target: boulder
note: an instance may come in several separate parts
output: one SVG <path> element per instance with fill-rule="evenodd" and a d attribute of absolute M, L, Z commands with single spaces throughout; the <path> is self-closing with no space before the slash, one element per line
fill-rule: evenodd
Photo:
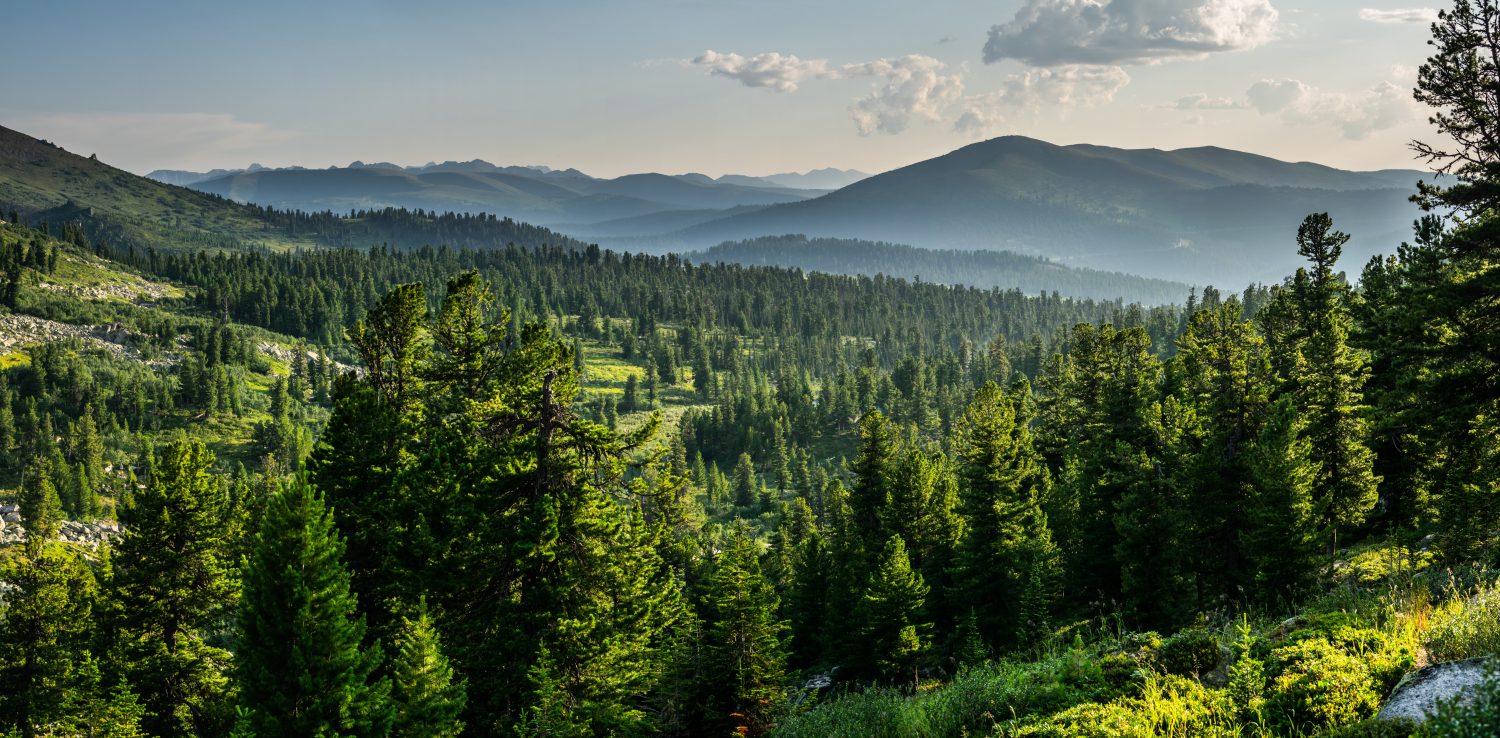
<path fill-rule="evenodd" d="M 1462 703 L 1472 699 L 1473 689 L 1486 678 L 1488 671 L 1488 659 L 1476 658 L 1468 660 L 1435 664 L 1405 675 L 1396 687 L 1378 714 L 1378 718 L 1384 720 L 1406 719 L 1419 723 L 1424 722 L 1435 709 L 1438 703 L 1458 698 Z"/>

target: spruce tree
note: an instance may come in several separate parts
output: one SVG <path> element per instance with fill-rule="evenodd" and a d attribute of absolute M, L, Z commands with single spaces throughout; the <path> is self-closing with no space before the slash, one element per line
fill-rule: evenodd
<path fill-rule="evenodd" d="M 1372 471 L 1374 456 L 1368 445 L 1369 425 L 1364 415 L 1363 390 L 1367 370 L 1363 361 L 1348 345 L 1349 318 L 1344 286 L 1332 270 L 1349 236 L 1332 229 L 1332 220 L 1325 214 L 1309 215 L 1298 231 L 1298 252 L 1311 261 L 1311 304 L 1304 318 L 1308 335 L 1303 351 L 1304 358 L 1298 383 L 1307 419 L 1306 433 L 1317 454 L 1312 490 L 1317 519 L 1330 555 L 1335 551 L 1339 528 L 1360 524 L 1376 503 L 1378 480 Z"/>
<path fill-rule="evenodd" d="M 94 576 L 82 559 L 63 545 L 37 534 L 29 534 L 23 554 L 7 562 L 1 575 L 9 586 L 0 615 L 0 726 L 12 727 L 24 738 L 46 735 L 71 721 L 84 698 L 94 693 L 84 668 L 93 625 L 91 610 L 95 594 Z"/>
<path fill-rule="evenodd" d="M 759 486 L 753 462 L 748 453 L 742 453 L 738 459 L 734 469 L 734 489 L 733 496 L 734 504 L 741 507 L 753 507 L 760 501 Z"/>
<path fill-rule="evenodd" d="M 388 735 L 391 725 L 390 682 L 371 678 L 381 658 L 378 649 L 363 649 L 364 628 L 342 559 L 344 547 L 320 494 L 303 478 L 285 485 L 269 502 L 244 579 L 244 590 L 238 620 L 236 672 L 240 703 L 248 712 L 256 735 L 313 738 L 323 736 L 375 737 Z"/>
<path fill-rule="evenodd" d="M 227 503 L 222 489 L 210 473 L 214 456 L 198 440 L 177 440 L 167 443 L 156 456 L 149 482 L 123 517 L 125 532 L 116 547 L 109 589 L 109 618 L 114 624 L 115 659 L 147 712 L 141 726 L 151 735 L 174 738 L 214 733 L 229 720 L 224 698 L 229 686 L 225 672 L 230 654 L 212 643 L 235 600 L 224 564 L 227 544 L 222 521 Z"/>
<path fill-rule="evenodd" d="M 786 696 L 783 684 L 787 657 L 785 646 L 787 624 L 778 619 L 779 600 L 770 582 L 763 575 L 758 560 L 758 548 L 744 525 L 736 526 L 715 563 L 706 587 L 703 605 L 706 660 L 703 696 L 707 722 L 704 728 L 718 734 L 763 734 L 771 725 L 773 716 Z"/>
<path fill-rule="evenodd" d="M 56 535 L 59 523 L 62 518 L 62 507 L 58 492 L 53 481 L 54 473 L 51 458 L 39 457 L 24 471 L 19 498 L 19 506 L 24 528 L 27 534 L 28 546 L 32 553 L 38 552 L 43 543 Z"/>
<path fill-rule="evenodd" d="M 1194 608 L 1193 584 L 1186 565 L 1191 556 L 1191 517 L 1185 507 L 1192 492 L 1191 481 L 1185 478 L 1197 449 L 1197 417 L 1170 395 L 1151 407 L 1148 444 L 1141 448 L 1122 442 L 1116 446 L 1115 457 L 1125 461 L 1118 472 L 1124 491 L 1117 503 L 1113 521 L 1119 537 L 1114 552 L 1120 573 L 1122 605 L 1128 619 L 1135 627 L 1167 629 L 1180 625 Z"/>
<path fill-rule="evenodd" d="M 1032 442 L 1027 420 L 1016 402 L 1005 395 L 994 382 L 983 385 L 958 424 L 956 444 L 960 461 L 960 491 L 966 528 L 962 540 L 955 598 L 960 609 L 969 611 L 987 650 L 1014 647 L 1022 628 L 1022 594 L 1037 580 L 1040 601 L 1032 600 L 1032 618 L 1045 614 L 1058 576 L 1056 552 L 1039 501 L 1047 486 L 1047 472 Z"/>
<path fill-rule="evenodd" d="M 395 643 L 390 669 L 392 681 L 391 701 L 394 709 L 394 722 L 390 735 L 394 738 L 453 738 L 461 733 L 464 724 L 460 718 L 466 703 L 465 682 L 456 676 L 442 651 L 438 634 L 423 599 L 419 603 L 415 616 L 403 618 Z"/>
<path fill-rule="evenodd" d="M 868 677 L 894 683 L 910 683 L 914 688 L 919 678 L 919 671 L 930 645 L 931 625 L 922 618 L 928 589 L 920 574 L 912 570 L 905 544 L 899 536 L 891 536 L 879 557 L 877 566 L 870 576 L 861 601 L 861 635 L 867 652 L 862 664 Z"/>
<path fill-rule="evenodd" d="M 899 443 L 892 425 L 879 410 L 869 412 L 861 421 L 859 428 L 859 451 L 850 468 L 855 477 L 850 496 L 852 522 L 862 541 L 862 558 L 873 561 L 886 539 L 882 534 L 881 512 L 887 507 L 890 490 L 890 478 Z"/>
<path fill-rule="evenodd" d="M 1262 428 L 1274 383 L 1264 341 L 1244 318 L 1241 304 L 1233 297 L 1216 307 L 1203 309 L 1194 315 L 1178 343 L 1182 404 L 1195 415 L 1197 428 L 1187 433 L 1191 456 L 1185 463 L 1182 482 L 1190 523 L 1185 532 L 1195 553 L 1190 559 L 1202 607 L 1239 593 L 1239 585 L 1250 577 L 1249 564 L 1240 543 L 1239 532 L 1247 528 L 1247 502 L 1253 486 L 1248 453 Z"/>
<path fill-rule="evenodd" d="M 1312 491 L 1317 469 L 1312 444 L 1304 433 L 1305 422 L 1289 397 L 1274 405 L 1251 454 L 1250 467 L 1254 484 L 1248 507 L 1249 526 L 1241 533 L 1241 541 L 1255 571 L 1255 583 L 1264 600 L 1291 599 L 1302 592 L 1315 568 L 1317 545 L 1317 520 Z"/>
<path fill-rule="evenodd" d="M 1500 524 L 1500 504 L 1495 504 L 1495 490 L 1500 487 L 1500 445 L 1496 441 L 1494 417 L 1500 416 L 1500 389 L 1492 379 L 1500 373 L 1500 359 L 1493 348 L 1500 344 L 1500 328 L 1493 319 L 1493 296 L 1500 293 L 1500 240 L 1495 234 L 1500 203 L 1500 140 L 1493 134 L 1500 122 L 1499 41 L 1500 8 L 1494 0 L 1456 0 L 1432 26 L 1432 56 L 1419 68 L 1416 99 L 1430 107 L 1441 144 L 1413 143 L 1413 149 L 1437 171 L 1453 179 L 1420 184 L 1418 201 L 1425 209 L 1438 211 L 1419 223 L 1414 244 L 1399 251 L 1398 286 L 1394 301 L 1399 318 L 1394 337 L 1385 347 L 1410 383 L 1413 402 L 1400 404 L 1403 417 L 1425 441 L 1411 453 L 1421 485 L 1428 488 L 1438 515 L 1439 547 L 1449 559 L 1460 560 L 1475 556 L 1491 543 L 1486 533 Z"/>

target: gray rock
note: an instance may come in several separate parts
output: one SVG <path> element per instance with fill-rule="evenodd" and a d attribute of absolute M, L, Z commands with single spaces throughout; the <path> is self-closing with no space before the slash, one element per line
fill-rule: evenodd
<path fill-rule="evenodd" d="M 1384 720 L 1408 719 L 1419 723 L 1424 722 L 1435 709 L 1438 703 L 1456 698 L 1465 703 L 1471 700 L 1474 687 L 1482 682 L 1487 674 L 1488 659 L 1476 658 L 1469 660 L 1436 664 L 1405 675 L 1390 696 L 1378 714 L 1378 718 Z"/>
<path fill-rule="evenodd" d="M 10 513 L 5 513 L 3 516 L 4 521 L 8 523 L 18 523 L 22 522 L 22 516 L 17 512 L 12 512 Z"/>

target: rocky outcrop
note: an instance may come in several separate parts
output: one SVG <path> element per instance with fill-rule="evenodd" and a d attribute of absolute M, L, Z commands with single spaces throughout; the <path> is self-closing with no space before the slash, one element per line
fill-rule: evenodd
<path fill-rule="evenodd" d="M 60 522 L 58 536 L 61 541 L 91 548 L 112 541 L 121 535 L 121 529 L 115 521 L 103 520 L 88 522 L 66 520 Z M 25 541 L 26 535 L 18 505 L 0 505 L 0 546 L 14 545 Z"/>
<path fill-rule="evenodd" d="M 12 314 L 0 316 L 0 352 L 37 344 L 48 343 L 70 338 L 81 339 L 88 347 L 101 349 L 117 357 L 141 361 L 140 351 L 126 343 L 131 337 L 130 331 L 122 325 L 116 324 L 94 326 L 68 324 L 27 315 Z"/>
<path fill-rule="evenodd" d="M 1383 720 L 1405 719 L 1420 723 L 1425 721 L 1439 703 L 1457 699 L 1461 702 L 1471 701 L 1474 688 L 1484 680 L 1488 673 L 1488 659 L 1477 658 L 1468 660 L 1435 664 L 1405 675 L 1393 691 L 1377 716 Z"/>

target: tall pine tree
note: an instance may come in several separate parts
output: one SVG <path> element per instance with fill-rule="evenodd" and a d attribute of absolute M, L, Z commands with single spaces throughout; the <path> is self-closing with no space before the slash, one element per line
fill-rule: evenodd
<path fill-rule="evenodd" d="M 114 659 L 147 710 L 142 726 L 150 735 L 172 738 L 216 734 L 227 727 L 230 717 L 226 702 L 229 653 L 214 644 L 235 602 L 225 562 L 224 516 L 227 506 L 224 491 L 211 474 L 214 457 L 199 440 L 176 440 L 164 445 L 155 458 L 148 482 L 124 517 L 125 532 L 116 547 L 109 589 L 109 618 L 114 624 Z"/>
<path fill-rule="evenodd" d="M 239 698 L 256 735 L 313 738 L 325 736 L 375 737 L 389 735 L 392 715 L 389 681 L 372 677 L 381 657 L 378 649 L 363 649 L 365 625 L 357 609 L 342 558 L 344 547 L 320 494 L 303 478 L 285 485 L 269 502 L 244 579 L 244 589 L 238 620 L 236 670 Z"/>

